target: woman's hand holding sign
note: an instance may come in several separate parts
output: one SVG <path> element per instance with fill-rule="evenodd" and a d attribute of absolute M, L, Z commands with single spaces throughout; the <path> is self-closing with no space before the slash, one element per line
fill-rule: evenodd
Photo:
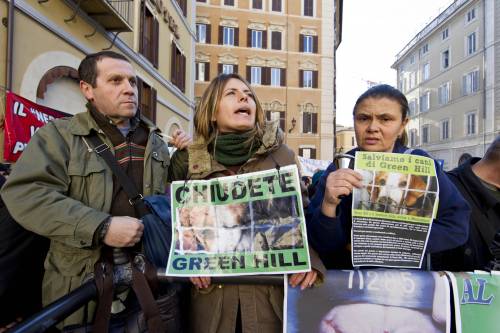
<path fill-rule="evenodd" d="M 354 187 L 358 188 L 362 188 L 362 174 L 347 168 L 341 168 L 329 174 L 326 181 L 325 193 L 321 208 L 323 214 L 329 217 L 336 217 L 336 209 L 341 200 L 338 196 L 346 196 L 352 193 Z"/>

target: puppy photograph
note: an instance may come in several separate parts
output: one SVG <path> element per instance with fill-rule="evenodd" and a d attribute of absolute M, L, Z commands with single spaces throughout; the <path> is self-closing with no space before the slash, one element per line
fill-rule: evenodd
<path fill-rule="evenodd" d="M 366 171 L 362 171 L 363 181 L 363 188 L 353 190 L 353 207 L 356 209 L 363 209 L 395 214 L 401 214 L 424 217 L 432 217 L 434 204 L 437 197 L 438 184 L 436 176 L 423 176 L 381 171 L 372 172 Z"/>
<path fill-rule="evenodd" d="M 304 242 L 300 225 L 300 213 L 298 203 L 294 196 L 278 198 L 271 198 L 263 200 L 258 200 L 243 204 L 211 205 L 202 205 L 178 208 L 179 223 L 177 227 L 178 235 L 176 242 L 176 252 L 181 253 L 225 253 L 290 249 L 304 247 Z"/>

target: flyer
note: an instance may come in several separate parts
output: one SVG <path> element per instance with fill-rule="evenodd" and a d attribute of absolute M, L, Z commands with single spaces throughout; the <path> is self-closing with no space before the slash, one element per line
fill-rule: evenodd
<path fill-rule="evenodd" d="M 353 266 L 376 266 L 410 268 L 420 268 L 431 227 L 437 212 L 439 196 L 439 184 L 437 179 L 434 161 L 430 158 L 418 155 L 371 152 L 357 152 L 355 160 L 354 170 L 360 173 L 363 177 L 362 183 L 364 187 L 353 190 L 352 213 L 352 260 Z"/>
<path fill-rule="evenodd" d="M 173 276 L 217 276 L 292 273 L 310 271 L 310 263 L 300 185 L 297 166 L 293 165 L 270 170 L 205 180 L 179 181 L 173 182 L 171 186 L 172 202 L 172 232 L 173 238 L 166 274 Z"/>
<path fill-rule="evenodd" d="M 449 283 L 445 275 L 441 275 L 435 272 L 399 269 L 368 269 L 366 270 L 329 270 L 326 275 L 324 283 L 318 287 L 305 289 L 286 287 L 285 318 L 284 332 L 293 333 L 339 333 L 362 332 L 424 332 L 441 333 L 450 332 L 451 320 Z M 488 332 L 482 329 L 475 332 Z"/>

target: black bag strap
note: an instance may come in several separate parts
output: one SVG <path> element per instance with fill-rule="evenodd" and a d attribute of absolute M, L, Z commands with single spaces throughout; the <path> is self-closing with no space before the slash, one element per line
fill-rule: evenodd
<path fill-rule="evenodd" d="M 143 201 L 143 195 L 138 190 L 135 185 L 119 165 L 109 146 L 100 139 L 96 131 L 92 131 L 90 135 L 87 137 L 93 147 L 93 151 L 103 158 L 114 174 L 129 198 L 129 203 L 137 209 L 137 211 L 141 217 L 149 213 L 149 210 Z"/>

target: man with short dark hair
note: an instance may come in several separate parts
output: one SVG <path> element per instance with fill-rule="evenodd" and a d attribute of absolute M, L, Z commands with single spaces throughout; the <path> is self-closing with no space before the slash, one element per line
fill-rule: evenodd
<path fill-rule="evenodd" d="M 169 155 L 166 143 L 161 139 L 158 128 L 149 120 L 141 116 L 138 107 L 138 93 L 134 68 L 124 56 L 110 50 L 89 55 L 82 61 L 78 71 L 81 77 L 80 88 L 87 101 L 87 112 L 80 113 L 71 118 L 57 119 L 38 130 L 19 159 L 2 191 L 2 197 L 13 217 L 25 228 L 49 238 L 51 242 L 45 263 L 45 272 L 42 295 L 45 306 L 78 287 L 93 270 L 94 265 L 100 257 L 100 250 L 103 245 L 118 248 L 131 247 L 140 242 L 143 232 L 143 226 L 127 195 L 104 160 L 95 152 L 88 138 L 96 134 L 113 152 L 121 167 L 130 179 L 144 195 L 163 194 L 166 190 Z M 191 138 L 182 131 L 177 131 L 173 136 L 174 145 L 180 148 L 186 147 Z M 81 323 L 84 316 L 82 308 L 66 319 L 64 325 Z"/>
<path fill-rule="evenodd" d="M 432 255 L 432 270 L 439 270 L 464 271 L 483 270 L 493 259 L 492 245 L 495 235 L 500 232 L 500 134 L 488 148 L 483 158 L 471 158 L 458 167 L 448 173 L 449 177 L 472 208 L 469 238 L 465 244 L 457 248 Z"/>

